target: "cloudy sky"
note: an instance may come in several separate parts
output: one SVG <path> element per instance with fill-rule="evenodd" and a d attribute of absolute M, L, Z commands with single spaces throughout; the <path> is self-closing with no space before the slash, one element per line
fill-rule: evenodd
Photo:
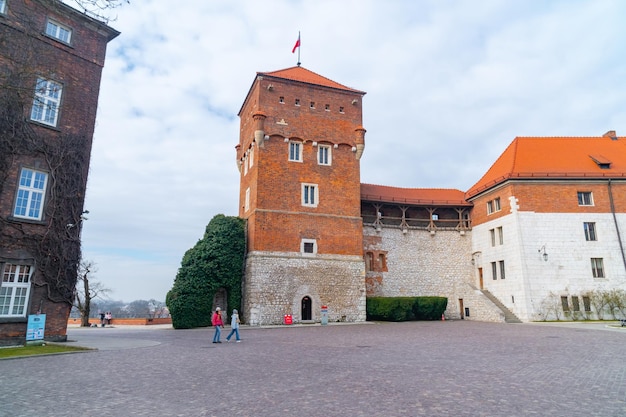
<path fill-rule="evenodd" d="M 290 53 L 301 30 L 301 66 L 345 85 L 367 92 L 363 102 L 366 149 L 361 161 L 362 182 L 402 187 L 470 189 L 516 136 L 599 136 L 611 129 L 626 136 L 626 24 L 626 1 L 587 1 L 317 0 L 313 1 L 263 0 L 185 0 L 175 4 L 162 0 L 131 0 L 130 4 L 115 10 L 116 20 L 109 23 L 122 34 L 109 44 L 102 82 L 86 204 L 89 214 L 83 230 L 84 257 L 98 265 L 97 279 L 112 290 L 110 297 L 116 300 L 156 299 L 164 302 L 185 252 L 201 238 L 205 227 L 215 214 L 237 215 L 239 174 L 234 160 L 239 128 L 238 112 L 256 74 L 295 66 L 298 55 Z"/>

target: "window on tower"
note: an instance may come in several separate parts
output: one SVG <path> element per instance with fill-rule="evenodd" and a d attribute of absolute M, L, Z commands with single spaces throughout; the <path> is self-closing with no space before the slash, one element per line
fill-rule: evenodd
<path fill-rule="evenodd" d="M 302 190 L 301 205 L 309 207 L 317 207 L 319 198 L 319 193 L 317 184 L 310 184 L 302 183 Z"/>
<path fill-rule="evenodd" d="M 291 141 L 290 143 L 289 141 L 289 161 L 295 161 L 302 162 L 302 143 L 300 142 Z"/>
<path fill-rule="evenodd" d="M 319 146 L 318 147 L 318 164 L 321 165 L 331 165 L 332 158 L 331 157 L 331 147 L 327 145 L 321 145 Z"/>

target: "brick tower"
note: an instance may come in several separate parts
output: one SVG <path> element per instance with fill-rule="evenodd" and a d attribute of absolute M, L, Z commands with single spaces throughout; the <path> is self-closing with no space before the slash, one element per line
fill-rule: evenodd
<path fill-rule="evenodd" d="M 287 314 L 296 322 L 320 321 L 322 305 L 328 307 L 328 321 L 365 321 L 365 283 L 360 206 L 360 158 L 364 149 L 365 130 L 362 126 L 362 99 L 365 93 L 339 84 L 304 68 L 298 66 L 277 71 L 257 74 L 240 111 L 240 140 L 237 146 L 237 161 L 240 172 L 240 199 L 239 216 L 247 220 L 247 251 L 243 288 L 243 316 L 250 325 L 279 324 Z"/>

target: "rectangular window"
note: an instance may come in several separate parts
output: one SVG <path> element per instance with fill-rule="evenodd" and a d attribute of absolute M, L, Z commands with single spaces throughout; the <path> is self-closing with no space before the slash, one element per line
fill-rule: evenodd
<path fill-rule="evenodd" d="M 289 161 L 296 161 L 301 162 L 302 160 L 302 144 L 299 142 L 289 142 Z"/>
<path fill-rule="evenodd" d="M 31 113 L 31 120 L 46 124 L 52 126 L 56 126 L 62 91 L 62 87 L 61 84 L 42 78 L 38 78 L 35 89 L 35 95 Z"/>
<path fill-rule="evenodd" d="M 325 111 L 330 111 L 330 106 L 329 104 L 325 104 Z"/>
<path fill-rule="evenodd" d="M 251 147 L 249 151 L 249 166 L 251 169 L 254 163 L 254 147 Z"/>
<path fill-rule="evenodd" d="M 603 258 L 591 258 L 591 262 L 592 272 L 594 278 L 605 278 L 604 270 L 603 265 Z"/>
<path fill-rule="evenodd" d="M 579 192 L 577 193 L 578 199 L 578 204 L 582 206 L 592 206 L 593 204 L 593 200 L 592 193 L 590 192 Z"/>
<path fill-rule="evenodd" d="M 492 279 L 495 280 L 497 280 L 497 263 L 495 262 L 491 262 L 492 275 Z"/>
<path fill-rule="evenodd" d="M 501 210 L 500 202 L 500 198 L 498 197 L 497 199 L 491 200 L 487 202 L 487 210 L 488 214 L 492 214 L 493 213 Z"/>
<path fill-rule="evenodd" d="M 573 311 L 580 311 L 580 307 L 579 298 L 578 296 L 572 296 L 572 307 Z"/>
<path fill-rule="evenodd" d="M 499 245 L 503 245 L 503 227 L 498 227 L 497 230 L 498 239 L 498 243 Z"/>
<path fill-rule="evenodd" d="M 315 239 L 302 239 L 301 242 L 301 253 L 304 254 L 316 254 L 317 252 L 317 244 Z"/>
<path fill-rule="evenodd" d="M 318 203 L 318 188 L 316 184 L 302 184 L 302 205 L 310 207 L 317 207 Z"/>
<path fill-rule="evenodd" d="M 588 296 L 584 296 L 582 297 L 583 301 L 584 311 L 587 312 L 591 312 L 591 306 L 590 297 Z"/>
<path fill-rule="evenodd" d="M 247 188 L 245 194 L 244 211 L 246 212 L 249 210 L 250 206 L 250 188 Z"/>
<path fill-rule="evenodd" d="M 505 262 L 503 261 L 499 261 L 500 273 L 500 279 L 505 279 Z"/>
<path fill-rule="evenodd" d="M 20 176 L 13 215 L 17 217 L 37 220 L 41 220 L 43 211 L 47 181 L 47 174 L 42 172 L 36 171 L 26 168 L 22 168 Z"/>
<path fill-rule="evenodd" d="M 6 0 L 0 0 L 0 14 L 5 14 L 6 8 Z"/>
<path fill-rule="evenodd" d="M 570 310 L 570 309 L 567 296 L 562 296 L 561 298 L 562 308 L 564 312 L 569 312 Z"/>
<path fill-rule="evenodd" d="M 300 106 L 300 99 L 296 98 L 295 100 L 295 104 L 296 106 Z"/>
<path fill-rule="evenodd" d="M 315 109 L 315 102 L 310 102 L 310 107 L 311 109 Z"/>
<path fill-rule="evenodd" d="M 490 229 L 489 232 L 490 232 L 491 242 L 491 246 L 494 247 L 496 243 L 495 229 Z"/>
<path fill-rule="evenodd" d="M 70 43 L 72 33 L 71 29 L 57 22 L 48 19 L 46 26 L 45 33 L 49 36 L 68 44 Z"/>
<path fill-rule="evenodd" d="M 284 104 L 284 97 L 282 96 L 279 97 L 279 102 L 280 104 Z"/>
<path fill-rule="evenodd" d="M 318 148 L 318 164 L 321 165 L 331 165 L 331 148 L 330 146 L 320 145 Z"/>
<path fill-rule="evenodd" d="M 245 155 L 243 163 L 244 165 L 244 176 L 247 175 L 248 171 L 248 157 L 246 156 Z"/>
<path fill-rule="evenodd" d="M 596 236 L 596 232 L 595 223 L 593 222 L 585 222 L 584 225 L 584 229 L 586 241 L 595 241 L 597 240 Z"/>
<path fill-rule="evenodd" d="M 32 268 L 28 265 L 17 265 L 5 263 L 0 286 L 0 317 L 25 317 L 27 304 L 31 285 L 31 278 Z"/>

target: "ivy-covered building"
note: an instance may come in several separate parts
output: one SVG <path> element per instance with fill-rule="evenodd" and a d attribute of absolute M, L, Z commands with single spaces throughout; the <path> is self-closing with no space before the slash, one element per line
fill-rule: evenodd
<path fill-rule="evenodd" d="M 45 340 L 61 341 L 66 339 L 67 321 L 73 300 L 78 266 L 81 255 L 80 232 L 101 77 L 107 44 L 120 34 L 104 23 L 55 0 L 0 0 L 0 322 L 0 345 L 19 344 L 26 340 L 28 316 L 45 313 Z"/>

